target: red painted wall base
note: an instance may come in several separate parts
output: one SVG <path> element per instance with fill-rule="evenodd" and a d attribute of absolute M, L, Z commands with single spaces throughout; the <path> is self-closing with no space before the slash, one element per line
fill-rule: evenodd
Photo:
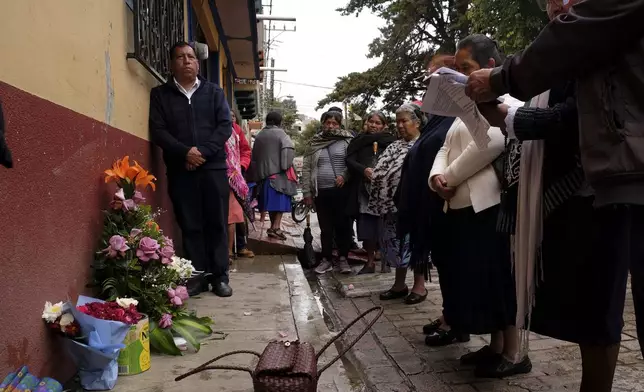
<path fill-rule="evenodd" d="M 114 184 L 104 184 L 102 173 L 116 159 L 126 155 L 138 161 L 158 177 L 157 192 L 147 191 L 145 195 L 151 204 L 165 211 L 158 224 L 179 243 L 165 183 L 165 170 L 159 150 L 147 141 L 0 82 L 0 99 L 4 107 L 8 144 L 13 154 L 15 168 L 8 170 L 0 167 L 0 313 L 0 378 L 25 363 L 37 376 L 51 376 L 64 380 L 73 374 L 73 369 L 64 357 L 61 347 L 45 328 L 41 317 L 44 301 L 74 300 L 79 293 L 85 293 L 90 271 L 89 267 L 102 229 L 102 210 L 107 206 L 115 190 Z"/>

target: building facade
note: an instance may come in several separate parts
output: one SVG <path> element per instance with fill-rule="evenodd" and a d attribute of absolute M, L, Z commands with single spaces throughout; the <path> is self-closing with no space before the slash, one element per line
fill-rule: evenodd
<path fill-rule="evenodd" d="M 41 318 L 44 301 L 74 300 L 79 293 L 84 293 L 91 274 L 90 267 L 102 228 L 101 210 L 107 205 L 114 191 L 113 186 L 104 184 L 102 173 L 115 159 L 128 155 L 152 171 L 158 178 L 157 192 L 145 194 L 153 205 L 164 210 L 160 223 L 168 234 L 179 240 L 165 186 L 165 171 L 159 150 L 149 142 L 148 129 L 149 91 L 168 77 L 169 48 L 175 41 L 198 41 L 208 45 L 208 58 L 201 61 L 201 75 L 224 88 L 230 105 L 237 108 L 236 85 L 259 79 L 258 28 L 255 0 L 22 0 L 0 2 L 0 49 L 3 59 L 0 69 L 0 100 L 4 108 L 7 142 L 14 156 L 14 169 L 0 169 L 0 256 L 2 260 L 0 279 L 0 313 L 4 322 L 0 326 L 0 374 L 4 375 L 25 363 L 38 376 L 53 376 L 63 380 L 74 372 L 47 332 Z M 243 102 L 246 119 L 253 118 L 251 99 Z"/>

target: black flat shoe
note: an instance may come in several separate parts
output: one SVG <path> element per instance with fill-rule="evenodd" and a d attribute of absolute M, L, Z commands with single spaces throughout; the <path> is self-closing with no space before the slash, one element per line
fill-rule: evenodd
<path fill-rule="evenodd" d="M 466 366 L 482 366 L 486 364 L 496 363 L 500 355 L 492 350 L 490 346 L 487 345 L 482 348 L 476 351 L 465 354 L 461 356 L 460 361 L 461 365 Z"/>
<path fill-rule="evenodd" d="M 442 323 L 440 319 L 436 319 L 430 323 L 423 326 L 423 334 L 428 335 L 432 334 L 438 331 Z"/>
<path fill-rule="evenodd" d="M 468 334 L 457 333 L 452 331 L 447 331 L 440 329 L 432 334 L 426 336 L 425 341 L 425 345 L 432 347 L 438 347 L 445 346 L 456 343 L 467 342 L 470 340 L 470 335 Z"/>
<path fill-rule="evenodd" d="M 528 356 L 524 357 L 519 363 L 514 363 L 508 360 L 503 356 L 499 354 L 497 362 L 481 364 L 475 369 L 474 374 L 476 377 L 483 378 L 503 378 L 521 374 L 526 374 L 532 371 L 532 364 Z"/>
<path fill-rule="evenodd" d="M 216 295 L 220 297 L 228 297 L 232 296 L 233 292 L 231 287 L 226 283 L 221 282 L 217 282 L 212 284 L 212 292 Z"/>
<path fill-rule="evenodd" d="M 375 265 L 374 265 L 370 267 L 365 266 L 357 273 L 358 275 L 371 274 L 375 273 L 376 267 L 375 269 Z"/>
<path fill-rule="evenodd" d="M 389 290 L 380 294 L 379 298 L 384 301 L 389 300 L 404 298 L 408 296 L 409 290 L 410 289 L 406 288 L 405 289 L 401 291 L 397 291 Z"/>
<path fill-rule="evenodd" d="M 428 295 L 428 291 L 426 290 L 424 295 L 420 295 L 416 293 L 412 292 L 405 298 L 404 303 L 408 305 L 412 305 L 424 302 Z"/>

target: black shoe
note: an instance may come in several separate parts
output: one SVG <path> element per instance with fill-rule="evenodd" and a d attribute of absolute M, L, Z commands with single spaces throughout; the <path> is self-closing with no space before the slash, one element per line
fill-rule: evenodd
<path fill-rule="evenodd" d="M 428 291 L 426 289 L 424 295 L 420 295 L 416 293 L 412 292 L 405 298 L 404 303 L 408 305 L 412 305 L 424 302 L 428 295 Z"/>
<path fill-rule="evenodd" d="M 204 284 L 204 280 L 203 275 L 195 275 L 190 278 L 186 281 L 186 285 L 188 292 L 189 296 L 192 297 L 197 296 L 202 293 L 202 289 Z"/>
<path fill-rule="evenodd" d="M 387 290 L 387 291 L 380 294 L 379 298 L 384 301 L 387 300 L 391 300 L 395 299 L 404 298 L 408 296 L 409 290 L 408 288 L 403 289 L 405 290 L 399 291 Z"/>
<path fill-rule="evenodd" d="M 212 279 L 212 273 L 204 273 L 203 276 L 201 290 L 202 293 L 210 291 L 210 282 Z"/>
<path fill-rule="evenodd" d="M 425 340 L 425 344 L 431 347 L 447 346 L 448 345 L 461 342 L 468 342 L 470 339 L 470 335 L 466 334 L 458 333 L 451 330 L 447 331 L 440 329 L 432 334 L 426 336 Z"/>
<path fill-rule="evenodd" d="M 226 283 L 221 282 L 217 282 L 212 284 L 212 292 L 216 295 L 220 297 L 228 297 L 232 296 L 233 292 L 232 288 Z"/>
<path fill-rule="evenodd" d="M 501 355 L 493 351 L 490 346 L 487 345 L 482 348 L 476 351 L 471 352 L 463 355 L 460 359 L 461 365 L 466 366 L 476 366 L 493 363 L 497 363 L 497 357 Z"/>
<path fill-rule="evenodd" d="M 498 360 L 492 363 L 481 364 L 475 369 L 474 373 L 476 377 L 485 378 L 503 378 L 512 376 L 514 375 L 531 373 L 532 367 L 531 361 L 528 356 L 524 357 L 521 361 L 515 364 L 504 357 L 505 356 L 500 355 Z"/>
<path fill-rule="evenodd" d="M 423 326 L 423 334 L 428 335 L 432 334 L 438 331 L 442 323 L 440 319 L 440 318 L 435 320 L 430 323 Z"/>

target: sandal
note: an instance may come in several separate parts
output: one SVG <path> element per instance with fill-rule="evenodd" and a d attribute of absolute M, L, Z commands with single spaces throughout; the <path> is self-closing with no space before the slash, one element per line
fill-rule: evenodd
<path fill-rule="evenodd" d="M 408 305 L 412 305 L 424 302 L 428 295 L 428 291 L 426 290 L 424 295 L 422 295 L 412 292 L 405 298 L 404 303 Z"/>

